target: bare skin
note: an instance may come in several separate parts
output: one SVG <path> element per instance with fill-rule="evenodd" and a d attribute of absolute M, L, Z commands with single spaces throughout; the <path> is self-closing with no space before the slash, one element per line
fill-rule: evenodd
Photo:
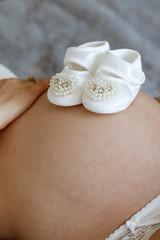
<path fill-rule="evenodd" d="M 0 133 L 0 187 L 1 195 L 0 208 L 3 221 L 0 224 L 0 233 L 2 238 L 24 240 L 41 240 L 45 239 L 63 240 L 104 240 L 111 233 L 154 198 L 160 194 L 160 161 L 159 157 L 160 141 L 160 110 L 159 103 L 141 91 L 128 109 L 120 113 L 109 115 L 102 115 L 89 112 L 81 105 L 73 107 L 58 107 L 48 102 L 45 91 L 39 98 L 32 107 Z M 160 238 L 151 238 L 155 240 Z"/>
<path fill-rule="evenodd" d="M 41 94 L 48 88 L 49 84 L 49 79 L 37 79 L 36 82 L 34 81 L 23 80 L 14 78 L 8 78 L 6 79 L 0 79 L 0 130 L 4 128 L 10 123 L 25 112 L 36 100 L 39 96 Z"/>

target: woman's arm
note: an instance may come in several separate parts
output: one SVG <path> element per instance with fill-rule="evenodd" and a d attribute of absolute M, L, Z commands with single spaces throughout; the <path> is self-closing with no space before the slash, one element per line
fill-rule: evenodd
<path fill-rule="evenodd" d="M 27 110 L 36 100 L 39 96 L 41 94 L 48 88 L 49 84 L 49 79 L 41 79 L 37 80 L 37 84 L 35 81 L 22 80 L 14 78 L 10 78 L 8 79 L 4 79 L 0 80 L 0 130 L 4 128 Z"/>

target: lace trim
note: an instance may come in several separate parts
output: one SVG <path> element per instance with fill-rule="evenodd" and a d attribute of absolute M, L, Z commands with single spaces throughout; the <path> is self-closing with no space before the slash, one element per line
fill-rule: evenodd
<path fill-rule="evenodd" d="M 147 208 L 152 205 L 158 200 L 160 201 L 160 195 L 159 195 L 156 197 L 148 203 L 144 206 L 146 207 L 142 207 L 137 213 L 133 214 L 131 218 L 130 219 L 130 220 L 128 220 L 122 225 L 112 233 L 110 234 L 108 238 L 104 239 L 107 240 L 111 240 L 115 239 L 113 237 L 119 236 L 118 235 L 123 233 L 124 231 L 128 230 L 127 224 L 128 225 L 130 224 L 128 224 L 131 219 L 133 219 L 133 217 L 134 217 L 138 218 L 140 215 L 141 214 L 145 211 L 146 211 Z M 160 224 L 159 227 L 157 228 L 160 228 Z"/>
<path fill-rule="evenodd" d="M 128 228 L 127 232 L 123 233 L 123 235 L 119 236 L 117 240 L 149 240 L 152 235 L 160 228 L 160 224 L 155 224 L 155 225 L 139 227 L 137 227 L 136 226 L 135 231 L 133 235 L 132 233 Z M 113 238 L 114 240 L 116 239 L 114 238 Z"/>

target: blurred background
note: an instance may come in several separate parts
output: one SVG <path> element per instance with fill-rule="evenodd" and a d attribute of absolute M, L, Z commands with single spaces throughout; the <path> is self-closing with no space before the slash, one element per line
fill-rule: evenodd
<path fill-rule="evenodd" d="M 141 89 L 153 97 L 160 96 L 160 0 L 44 0 L 0 0 L 0 62 L 9 68 L 20 78 L 26 78 L 31 75 L 37 77 L 49 77 L 55 73 L 62 70 L 63 66 L 63 60 L 66 48 L 70 46 L 75 46 L 90 41 L 106 40 L 110 42 L 111 49 L 124 48 L 131 48 L 139 51 L 142 55 L 143 69 L 146 75 L 146 82 Z"/>

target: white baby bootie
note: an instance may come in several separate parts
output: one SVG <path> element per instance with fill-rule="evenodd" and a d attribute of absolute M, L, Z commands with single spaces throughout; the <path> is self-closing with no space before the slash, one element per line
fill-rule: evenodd
<path fill-rule="evenodd" d="M 94 77 L 86 82 L 85 88 L 82 100 L 84 107 L 89 110 L 96 113 L 106 114 L 119 112 L 126 109 L 133 101 L 138 93 L 142 84 L 143 84 L 145 80 L 145 76 L 142 70 L 141 59 L 140 54 L 136 51 L 128 49 L 118 49 L 120 50 L 107 51 L 103 59 L 97 69 L 97 71 Z"/>
<path fill-rule="evenodd" d="M 97 66 L 104 56 L 105 52 L 109 50 L 109 46 L 108 42 L 104 41 L 98 41 L 86 43 L 77 47 L 71 47 L 66 50 L 64 61 L 65 66 L 61 73 L 57 73 L 50 81 L 50 86 L 47 93 L 48 100 L 52 103 L 56 105 L 65 106 L 72 106 L 77 105 L 82 103 L 82 98 L 86 81 L 94 75 L 97 69 Z"/>

